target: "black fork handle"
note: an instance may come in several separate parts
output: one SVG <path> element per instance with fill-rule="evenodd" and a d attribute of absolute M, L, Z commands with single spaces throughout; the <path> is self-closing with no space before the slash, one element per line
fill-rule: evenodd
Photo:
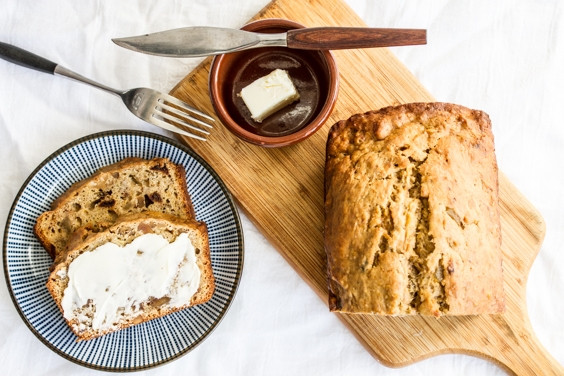
<path fill-rule="evenodd" d="M 23 49 L 4 42 L 0 42 L 0 58 L 18 65 L 29 68 L 46 73 L 54 74 L 57 64 L 49 60 Z"/>
<path fill-rule="evenodd" d="M 46 73 L 63 76 L 95 87 L 115 95 L 121 96 L 123 92 L 104 85 L 85 77 L 62 66 L 49 60 L 25 50 L 7 43 L 0 42 L 0 58 L 16 64 L 25 67 Z"/>

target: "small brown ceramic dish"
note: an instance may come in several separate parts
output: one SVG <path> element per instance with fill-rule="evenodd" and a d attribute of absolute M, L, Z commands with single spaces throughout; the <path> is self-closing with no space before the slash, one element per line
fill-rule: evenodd
<path fill-rule="evenodd" d="M 336 102 L 338 89 L 338 72 L 335 60 L 330 51 L 317 51 L 290 49 L 281 47 L 266 47 L 216 56 L 211 64 L 209 84 L 211 101 L 220 120 L 230 131 L 245 141 L 266 147 L 278 147 L 291 145 L 303 140 L 315 133 L 327 120 Z M 284 69 L 288 72 L 300 95 L 299 100 L 266 118 L 260 123 L 254 121 L 239 94 L 243 88 L 255 80 L 268 74 L 276 68 Z M 265 33 L 278 33 L 304 26 L 289 20 L 277 19 L 263 19 L 244 25 L 243 30 Z"/>

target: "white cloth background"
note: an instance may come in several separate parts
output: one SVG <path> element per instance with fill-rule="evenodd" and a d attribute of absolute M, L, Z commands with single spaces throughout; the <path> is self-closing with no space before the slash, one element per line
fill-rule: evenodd
<path fill-rule="evenodd" d="M 487 111 L 493 122 L 499 167 L 543 215 L 547 227 L 546 238 L 530 273 L 527 288 L 528 310 L 533 328 L 541 342 L 560 363 L 564 363 L 564 273 L 564 244 L 564 125 L 562 119 L 564 80 L 564 6 L 559 0 L 441 1 L 346 0 L 369 26 L 428 28 L 428 46 L 392 49 L 437 100 L 457 103 Z M 431 374 L 496 375 L 506 373 L 488 361 L 465 355 L 441 355 L 400 369 L 388 369 L 368 354 L 362 346 L 242 214 L 246 246 L 245 268 L 241 284 L 230 311 L 212 335 L 189 354 L 156 369 L 138 372 L 145 375 L 280 375 L 427 375 Z M 110 38 L 191 25 L 239 27 L 267 4 L 267 0 L 191 0 L 130 1 L 2 0 L 0 11 L 0 40 L 25 48 L 108 85 L 123 88 L 146 86 L 167 92 L 199 63 L 200 59 L 168 59 L 136 54 L 113 45 Z M 95 132 L 116 129 L 140 129 L 167 134 L 131 116 L 118 99 L 91 87 L 23 68 L 0 60 L 0 222 L 4 224 L 14 197 L 32 170 L 56 149 L 76 139 Z M 0 375 L 94 375 L 100 373 L 71 363 L 49 350 L 25 326 L 12 303 L 3 277 L 0 286 Z"/>

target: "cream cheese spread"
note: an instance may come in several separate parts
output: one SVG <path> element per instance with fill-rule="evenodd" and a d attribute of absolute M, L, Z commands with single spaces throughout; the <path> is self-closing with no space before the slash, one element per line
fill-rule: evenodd
<path fill-rule="evenodd" d="M 276 69 L 271 73 L 256 80 L 242 89 L 240 95 L 249 110 L 254 121 L 261 122 L 266 118 L 276 112 L 298 99 L 300 96 L 286 70 Z"/>
<path fill-rule="evenodd" d="M 80 326 L 89 325 L 95 330 L 104 330 L 117 326 L 122 316 L 129 317 L 139 315 L 141 304 L 154 299 L 168 298 L 167 307 L 179 307 L 188 304 L 199 287 L 200 271 L 197 265 L 195 249 L 186 233 L 182 233 L 170 244 L 162 235 L 152 234 L 145 234 L 135 239 L 129 244 L 122 247 L 112 243 L 106 243 L 91 251 L 83 253 L 70 263 L 68 270 L 69 283 L 64 292 L 62 302 L 64 317 L 68 319 L 79 318 Z"/>

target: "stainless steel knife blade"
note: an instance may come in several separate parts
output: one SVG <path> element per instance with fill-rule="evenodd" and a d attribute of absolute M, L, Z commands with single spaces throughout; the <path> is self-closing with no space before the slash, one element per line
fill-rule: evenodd
<path fill-rule="evenodd" d="M 249 32 L 235 29 L 212 27 L 200 27 L 186 27 L 131 37 L 111 39 L 113 42 L 122 47 L 138 52 L 155 55 L 171 57 L 197 57 L 214 55 L 267 46 L 287 46 L 286 33 L 278 34 L 268 34 Z"/>

